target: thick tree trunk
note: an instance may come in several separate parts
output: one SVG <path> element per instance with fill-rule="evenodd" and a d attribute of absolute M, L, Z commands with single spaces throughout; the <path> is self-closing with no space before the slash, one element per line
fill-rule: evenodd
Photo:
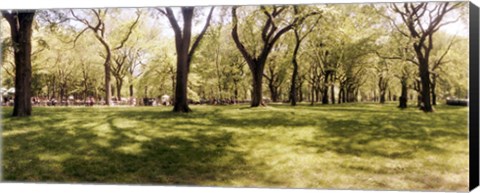
<path fill-rule="evenodd" d="M 183 32 L 180 28 L 171 8 L 165 8 L 164 14 L 166 15 L 170 23 L 175 34 L 175 42 L 177 57 L 177 65 L 176 80 L 174 101 L 174 105 L 173 112 L 192 112 L 188 105 L 187 91 L 188 89 L 188 76 L 190 64 L 192 58 L 195 51 L 207 28 L 208 28 L 212 13 L 214 8 L 212 7 L 207 18 L 206 24 L 192 45 L 190 45 L 191 40 L 192 22 L 194 10 L 194 7 L 182 7 L 181 10 L 183 18 Z"/>
<path fill-rule="evenodd" d="M 237 81 L 234 81 L 234 96 L 235 104 L 238 99 L 238 85 Z"/>
<path fill-rule="evenodd" d="M 63 105 L 63 100 L 65 97 L 65 89 L 63 84 L 60 88 L 60 105 Z"/>
<path fill-rule="evenodd" d="M 253 88 L 252 95 L 251 107 L 257 107 L 261 105 L 264 105 L 262 101 L 262 88 L 263 70 L 263 65 L 258 65 L 258 70 L 256 70 L 252 72 L 253 76 L 252 83 Z"/>
<path fill-rule="evenodd" d="M 273 82 L 270 82 L 268 86 L 269 86 L 270 94 L 271 94 L 271 98 L 273 102 L 277 102 L 278 100 L 278 88 L 275 87 L 275 85 L 273 85 Z"/>
<path fill-rule="evenodd" d="M 176 82 L 177 82 L 175 90 L 175 103 L 173 111 L 176 112 L 190 112 L 191 110 L 188 105 L 187 92 L 187 86 L 188 78 L 187 67 L 186 58 L 187 60 L 186 54 L 178 54 L 177 61 L 178 59 L 177 66 L 177 75 Z"/>
<path fill-rule="evenodd" d="M 384 104 L 386 100 L 386 96 L 387 84 L 386 80 L 381 76 L 380 77 L 378 83 L 380 99 L 380 104 Z"/>
<path fill-rule="evenodd" d="M 322 103 L 323 104 L 328 104 L 328 96 L 329 88 L 328 83 L 329 73 L 326 73 L 324 79 L 324 84 L 325 86 L 323 90 Z"/>
<path fill-rule="evenodd" d="M 184 23 L 183 35 L 178 34 L 182 32 L 176 32 L 176 39 L 177 61 L 177 69 L 176 78 L 175 95 L 174 112 L 192 112 L 188 105 L 188 101 L 187 94 L 188 87 L 187 82 L 188 84 L 189 60 L 189 50 L 191 38 L 191 29 L 193 13 L 193 8 L 182 8 L 182 11 Z"/>
<path fill-rule="evenodd" d="M 389 88 L 388 93 L 388 101 L 392 101 L 392 98 L 391 91 Z"/>
<path fill-rule="evenodd" d="M 117 100 L 120 100 L 121 98 L 121 91 L 123 84 L 123 80 L 119 79 L 116 81 L 116 88 Z"/>
<path fill-rule="evenodd" d="M 302 89 L 303 83 L 304 82 L 300 82 L 300 83 L 297 89 L 298 89 L 297 94 L 298 92 L 298 98 L 297 98 L 299 102 L 303 102 L 304 97 Z"/>
<path fill-rule="evenodd" d="M 386 94 L 384 90 L 380 91 L 380 103 L 383 104 L 385 103 L 386 99 Z"/>
<path fill-rule="evenodd" d="M 428 62 L 427 60 L 421 60 L 420 63 L 419 67 L 421 82 L 421 86 L 422 104 L 423 102 L 421 109 L 425 112 L 433 112 L 433 109 L 431 103 L 431 99 L 430 92 L 431 94 L 430 83 L 430 75 L 429 71 Z"/>
<path fill-rule="evenodd" d="M 2 11 L 3 16 L 7 19 L 10 25 L 11 32 L 11 36 L 13 43 L 14 50 L 15 74 L 15 82 L 14 107 L 12 116 L 19 117 L 30 116 L 32 112 L 31 95 L 32 94 L 31 87 L 32 72 L 31 59 L 31 53 L 32 47 L 31 42 L 32 28 L 35 12 L 33 11 L 27 11 L 19 13 L 9 13 Z"/>
<path fill-rule="evenodd" d="M 401 109 L 407 108 L 408 97 L 407 88 L 407 81 L 404 79 L 402 79 L 401 82 L 401 94 L 399 100 L 399 108 L 403 108 Z"/>

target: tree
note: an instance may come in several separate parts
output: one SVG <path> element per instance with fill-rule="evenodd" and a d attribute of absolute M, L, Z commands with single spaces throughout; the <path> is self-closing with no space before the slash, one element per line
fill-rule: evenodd
<path fill-rule="evenodd" d="M 289 65 L 289 57 L 287 56 L 288 52 L 286 44 L 282 44 L 279 42 L 272 50 L 272 57 L 268 59 L 266 63 L 268 64 L 267 68 L 264 73 L 264 76 L 267 80 L 267 85 L 269 89 L 272 102 L 278 102 L 281 95 L 281 85 L 285 80 L 287 76 L 287 65 Z"/>
<path fill-rule="evenodd" d="M 194 12 L 194 7 L 182 7 L 181 11 L 183 18 L 183 31 L 180 27 L 171 8 L 167 7 L 163 9 L 158 8 L 157 10 L 167 17 L 175 34 L 175 42 L 177 57 L 177 71 L 176 76 L 175 97 L 174 112 L 192 112 L 188 105 L 187 91 L 188 75 L 190 66 L 194 53 L 205 33 L 209 25 L 214 8 L 214 7 L 211 8 L 205 24 L 202 30 L 193 43 L 190 47 L 191 39 L 192 27 L 192 23 Z"/>
<path fill-rule="evenodd" d="M 432 105 L 437 105 L 437 94 L 436 90 L 437 86 L 437 79 L 438 81 L 440 75 L 439 72 L 438 72 L 442 65 L 449 62 L 445 60 L 446 55 L 448 54 L 451 48 L 454 43 L 455 37 L 452 37 L 447 46 L 444 41 L 448 39 L 448 37 L 444 37 L 445 35 L 446 34 L 438 33 L 438 34 L 436 34 L 440 37 L 434 37 L 439 39 L 438 43 L 440 43 L 441 44 L 436 46 L 440 49 L 434 49 L 431 54 L 432 58 L 432 63 L 430 71 L 431 79 L 431 87 Z"/>
<path fill-rule="evenodd" d="M 402 8 L 396 5 L 398 4 L 392 4 L 391 9 L 400 16 L 401 20 L 408 30 L 406 32 L 397 26 L 398 32 L 407 37 L 412 38 L 416 41 L 412 45 L 416 55 L 416 61 L 413 61 L 418 65 L 421 84 L 420 86 L 422 105 L 421 109 L 425 112 L 433 112 L 431 97 L 431 79 L 429 63 L 430 65 L 430 55 L 433 48 L 433 36 L 441 27 L 456 21 L 444 21 L 445 15 L 461 5 L 463 3 L 456 3 L 444 2 L 432 4 L 428 3 L 404 3 Z"/>
<path fill-rule="evenodd" d="M 291 22 L 286 24 L 280 28 L 280 14 L 286 11 L 289 7 L 285 6 L 281 7 L 277 6 L 272 6 L 270 9 L 264 6 L 260 6 L 260 9 L 266 18 L 265 22 L 261 28 L 261 37 L 262 41 L 261 46 L 261 50 L 257 56 L 256 49 L 255 47 L 249 51 L 239 38 L 237 11 L 238 7 L 232 7 L 233 27 L 231 33 L 236 46 L 246 61 L 253 76 L 252 83 L 253 90 L 252 94 L 251 107 L 257 107 L 261 105 L 264 105 L 262 99 L 262 81 L 265 64 L 270 53 L 274 45 L 281 36 L 293 28 L 294 25 L 298 22 L 299 18 L 295 16 Z"/>
<path fill-rule="evenodd" d="M 298 63 L 297 56 L 302 42 L 313 30 L 317 25 L 321 17 L 321 15 L 315 19 L 314 23 L 313 23 L 309 25 L 304 22 L 307 18 L 307 17 L 302 18 L 294 27 L 295 43 L 294 50 L 293 48 L 292 58 L 291 62 L 293 66 L 293 70 L 291 79 L 290 94 L 290 102 L 292 106 L 295 106 L 297 101 L 297 95 L 296 91 L 297 91 L 298 68 Z M 297 6 L 295 6 L 295 10 L 296 14 L 299 14 L 300 10 Z M 314 11 L 311 12 L 306 15 L 310 16 L 318 13 Z M 302 11 L 307 12 L 303 8 Z"/>
<path fill-rule="evenodd" d="M 10 26 L 11 36 L 14 50 L 15 72 L 15 90 L 14 107 L 12 116 L 21 117 L 30 116 L 32 112 L 31 95 L 32 68 L 31 61 L 32 47 L 31 43 L 32 31 L 32 25 L 34 21 L 35 11 L 20 11 L 15 10 L 11 11 L 1 11 L 2 15 L 6 19 Z"/>
<path fill-rule="evenodd" d="M 75 38 L 74 44 L 80 36 L 86 31 L 89 30 L 94 33 L 96 39 L 101 43 L 104 48 L 105 53 L 104 57 L 104 61 L 105 83 L 104 87 L 105 91 L 105 101 L 107 105 L 111 105 L 111 96 L 112 98 L 111 89 L 111 73 L 112 53 L 113 51 L 121 49 L 125 44 L 129 38 L 132 33 L 134 28 L 140 20 L 141 12 L 137 10 L 135 19 L 129 27 L 127 32 L 124 36 L 120 41 L 117 46 L 112 45 L 107 38 L 108 34 L 106 34 L 107 29 L 106 28 L 105 21 L 108 9 L 92 9 L 90 10 L 94 17 L 90 21 L 86 18 L 82 18 L 76 14 L 73 10 L 70 11 L 73 19 L 87 26 L 82 30 L 81 30 Z"/>

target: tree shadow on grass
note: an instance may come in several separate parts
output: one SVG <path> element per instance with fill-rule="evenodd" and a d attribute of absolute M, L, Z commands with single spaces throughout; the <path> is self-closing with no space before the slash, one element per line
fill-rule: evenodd
<path fill-rule="evenodd" d="M 115 148 L 100 148 L 99 153 L 91 158 L 76 157 L 65 160 L 62 164 L 64 168 L 64 175 L 72 177 L 74 181 L 90 182 L 113 183 L 137 183 L 168 184 L 201 185 L 219 181 L 228 183 L 232 179 L 241 175 L 241 171 L 250 170 L 246 165 L 241 153 L 229 149 L 231 136 L 227 134 L 216 136 L 208 136 L 199 134 L 188 139 L 174 136 L 161 138 L 155 138 L 145 143 L 140 143 L 138 152 L 128 153 L 122 152 Z"/>
<path fill-rule="evenodd" d="M 77 121 L 72 125 L 66 125 L 62 121 L 38 122 L 33 123 L 44 130 L 17 134 L 4 137 L 4 159 L 3 163 L 4 180 L 9 181 L 52 182 L 59 182 L 122 183 L 204 185 L 221 184 L 228 185 L 234 180 L 260 171 L 258 166 L 248 165 L 244 158 L 245 153 L 235 150 L 236 145 L 232 133 L 216 130 L 206 133 L 201 130 L 191 130 L 188 135 L 182 136 L 167 135 L 163 136 L 153 136 L 146 140 L 139 140 L 127 134 L 129 129 L 120 128 L 115 125 L 113 120 L 119 117 L 118 113 L 114 114 L 101 121 L 93 123 L 87 119 Z M 105 136 L 95 133 L 93 128 L 104 125 L 109 128 L 109 133 Z M 166 125 L 166 128 L 175 128 L 177 125 Z M 185 123 L 194 127 L 196 123 Z M 196 125 L 201 128 L 206 125 Z M 96 143 L 101 140 L 105 143 Z"/>
<path fill-rule="evenodd" d="M 393 159 L 397 158 L 410 159 L 415 157 L 415 153 L 419 151 L 425 151 L 432 154 L 445 153 L 451 150 L 444 148 L 439 140 L 448 141 L 466 140 L 468 136 L 465 122 L 465 118 L 458 117 L 450 120 L 444 120 L 449 116 L 459 116 L 457 115 L 433 115 L 430 117 L 412 116 L 406 117 L 398 113 L 395 113 L 384 116 L 369 117 L 367 120 L 359 116 L 357 119 L 329 119 L 324 121 L 324 126 L 316 131 L 313 140 L 302 140 L 297 143 L 300 145 L 316 148 L 318 153 L 323 153 L 329 151 L 342 154 L 364 157 L 376 156 Z"/>

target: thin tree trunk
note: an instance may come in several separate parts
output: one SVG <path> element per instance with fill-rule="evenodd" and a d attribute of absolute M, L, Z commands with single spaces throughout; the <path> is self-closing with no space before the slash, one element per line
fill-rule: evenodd
<path fill-rule="evenodd" d="M 322 104 L 328 104 L 328 99 L 329 101 L 328 96 L 329 88 L 328 83 L 329 77 L 329 73 L 326 73 L 324 79 L 325 88 L 323 89 Z"/>
<path fill-rule="evenodd" d="M 331 74 L 330 78 L 331 88 L 331 96 L 330 94 L 331 98 L 331 103 L 334 104 L 335 104 L 335 91 L 334 93 L 335 89 L 335 85 L 334 82 L 335 84 L 334 78 L 335 78 L 334 76 L 336 75 L 332 74 Z"/>
<path fill-rule="evenodd" d="M 437 98 L 436 95 L 436 79 L 437 75 L 434 74 L 432 77 L 431 88 L 432 104 L 433 105 L 437 105 L 436 98 Z"/>
<path fill-rule="evenodd" d="M 314 83 L 312 83 L 311 90 L 311 104 L 313 107 L 315 100 L 315 95 L 314 97 L 315 93 L 314 89 L 315 91 L 314 87 L 315 87 Z"/>
<path fill-rule="evenodd" d="M 129 87 L 129 96 L 132 97 L 133 97 L 134 94 L 133 89 L 133 84 L 130 84 Z"/>
<path fill-rule="evenodd" d="M 297 32 L 295 31 L 296 42 L 292 57 L 293 70 L 292 74 L 290 90 L 290 96 L 291 106 L 295 106 L 297 101 L 296 94 L 296 81 L 298 74 L 298 69 L 297 56 L 301 41 Z"/>

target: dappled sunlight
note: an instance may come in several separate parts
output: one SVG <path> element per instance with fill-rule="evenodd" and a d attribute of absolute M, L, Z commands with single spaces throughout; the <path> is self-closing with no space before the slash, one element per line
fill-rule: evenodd
<path fill-rule="evenodd" d="M 283 105 L 276 105 L 258 110 L 236 106 L 211 107 L 207 106 L 194 106 L 196 111 L 190 114 L 175 114 L 164 108 L 59 108 L 57 113 L 52 113 L 50 108 L 35 108 L 37 114 L 28 121 L 7 117 L 2 119 L 4 146 L 4 174 L 6 181 L 35 181 L 169 184 L 265 187 L 318 188 L 393 189 L 464 190 L 468 183 L 468 134 L 465 108 L 440 106 L 435 114 L 427 114 L 408 109 L 402 112 L 392 105 L 383 105 L 376 114 L 376 105 L 353 104 L 346 106 L 298 106 L 291 109 Z M 360 113 L 362 107 L 366 113 Z"/>
<path fill-rule="evenodd" d="M 62 162 L 63 161 L 73 156 L 72 155 L 71 153 L 55 154 L 57 153 L 50 153 L 46 152 L 48 153 L 41 153 L 37 155 L 39 160 L 44 161 Z"/>
<path fill-rule="evenodd" d="M 113 129 L 112 129 L 110 124 L 106 123 L 99 125 L 91 128 L 95 135 L 102 138 L 110 139 L 114 137 L 113 135 L 114 133 Z"/>
<path fill-rule="evenodd" d="M 142 153 L 141 143 L 131 143 L 133 144 L 124 145 L 116 148 L 115 150 L 116 150 L 122 153 L 129 154 L 138 154 Z"/>
<path fill-rule="evenodd" d="M 2 137 L 6 137 L 22 134 L 27 134 L 31 132 L 35 132 L 40 131 L 42 130 L 39 128 L 23 128 L 19 127 L 21 128 L 16 128 L 15 130 L 5 131 L 2 132 Z"/>

